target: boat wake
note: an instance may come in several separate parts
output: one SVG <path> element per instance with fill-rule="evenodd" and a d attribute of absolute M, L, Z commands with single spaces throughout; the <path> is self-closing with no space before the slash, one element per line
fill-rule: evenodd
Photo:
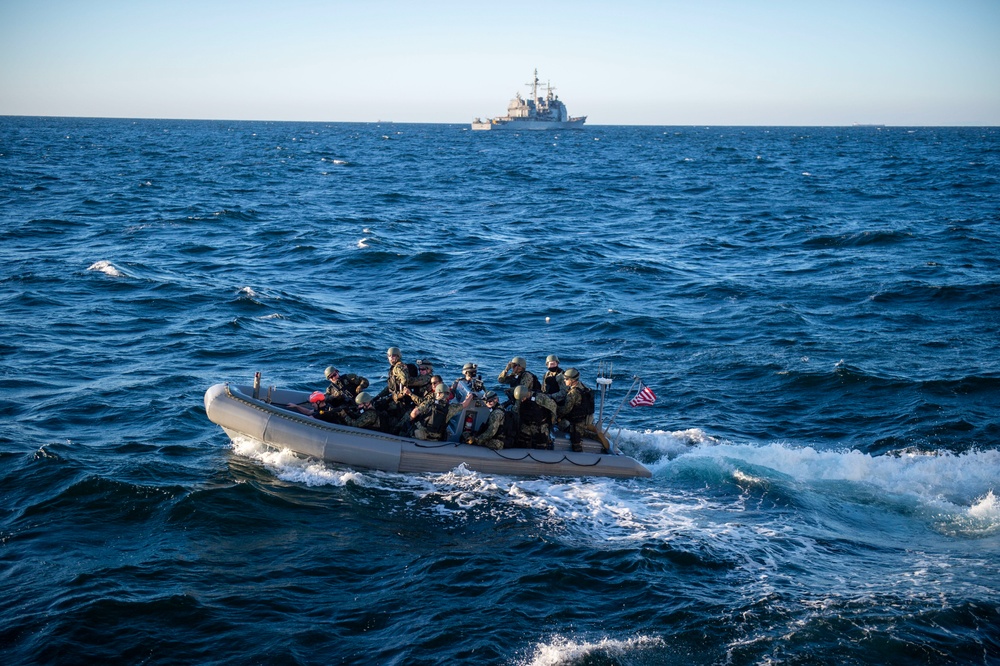
<path fill-rule="evenodd" d="M 579 641 L 561 636 L 554 636 L 547 642 L 536 646 L 533 653 L 526 659 L 516 662 L 522 666 L 559 666 L 567 664 L 602 663 L 620 663 L 624 657 L 634 658 L 644 650 L 656 650 L 657 656 L 667 644 L 661 638 L 642 636 L 621 640 L 606 638 L 594 641 Z"/>
<path fill-rule="evenodd" d="M 1000 534 L 1000 500 L 997 496 L 997 481 L 1000 477 L 1000 451 L 991 450 L 962 453 L 911 453 L 875 456 L 857 451 L 824 451 L 778 443 L 759 445 L 722 442 L 698 430 L 671 432 L 623 432 L 622 445 L 629 454 L 655 461 L 647 464 L 654 473 L 653 480 L 530 478 L 480 474 L 461 466 L 446 473 L 413 475 L 350 469 L 299 456 L 287 450 L 277 451 L 251 439 L 239 438 L 232 443 L 236 453 L 256 460 L 280 480 L 310 486 L 342 486 L 351 483 L 402 496 L 404 503 L 430 507 L 436 516 L 461 521 L 479 519 L 485 511 L 497 519 L 528 514 L 564 539 L 592 542 L 661 542 L 705 528 L 705 512 L 719 512 L 725 521 L 735 519 L 734 514 L 767 507 L 821 506 L 834 520 L 864 510 L 872 521 L 907 519 L 950 538 L 977 539 Z"/>

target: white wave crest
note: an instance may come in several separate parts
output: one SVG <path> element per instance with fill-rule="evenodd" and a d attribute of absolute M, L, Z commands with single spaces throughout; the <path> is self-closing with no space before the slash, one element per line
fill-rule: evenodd
<path fill-rule="evenodd" d="M 98 271 L 112 277 L 125 277 L 125 274 L 118 269 L 110 261 L 102 260 L 94 263 L 88 267 L 87 271 Z"/>
<path fill-rule="evenodd" d="M 526 666 L 558 666 L 577 663 L 603 657 L 600 661 L 609 660 L 616 662 L 630 654 L 647 649 L 660 648 L 665 646 L 663 639 L 656 637 L 639 636 L 622 640 L 618 639 L 605 638 L 595 641 L 578 641 L 561 636 L 555 636 L 549 642 L 536 646 L 533 654 L 527 660 L 520 662 Z"/>
<path fill-rule="evenodd" d="M 365 485 L 365 475 L 352 470 L 331 468 L 322 462 L 315 459 L 301 457 L 287 449 L 275 450 L 252 438 L 238 436 L 232 440 L 233 449 L 239 455 L 250 458 L 259 462 L 280 480 L 288 482 L 301 483 L 310 487 L 323 486 L 343 486 L 350 482 Z"/>

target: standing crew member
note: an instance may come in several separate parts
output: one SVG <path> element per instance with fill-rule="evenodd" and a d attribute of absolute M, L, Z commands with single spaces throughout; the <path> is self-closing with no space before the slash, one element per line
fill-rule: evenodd
<path fill-rule="evenodd" d="M 560 426 L 569 432 L 573 452 L 582 452 L 582 431 L 593 423 L 594 400 L 592 391 L 581 382 L 579 371 L 574 368 L 568 368 L 564 374 L 567 390 L 565 402 L 558 410 Z"/>
<path fill-rule="evenodd" d="M 389 347 L 386 353 L 390 366 L 387 381 L 387 386 L 377 395 L 376 400 L 387 403 L 386 411 L 390 418 L 397 419 L 414 403 L 406 390 L 410 381 L 410 374 L 406 364 L 402 362 L 401 352 L 398 347 Z"/>

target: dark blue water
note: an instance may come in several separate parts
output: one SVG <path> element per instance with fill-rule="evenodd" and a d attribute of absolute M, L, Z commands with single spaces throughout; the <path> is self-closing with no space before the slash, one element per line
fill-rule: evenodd
<path fill-rule="evenodd" d="M 461 126 L 95 120 L 0 117 L 0 656 L 4 663 L 395 664 L 987 664 L 1000 660 L 1000 133 L 996 128 L 730 128 L 596 127 L 563 134 L 474 133 Z M 493 478 L 460 468 L 443 475 L 399 475 L 341 468 L 228 438 L 203 415 L 202 392 L 218 381 L 248 382 L 259 369 L 265 385 L 320 388 L 329 364 L 385 382 L 384 350 L 393 344 L 452 378 L 472 359 L 491 380 L 514 354 L 538 371 L 550 352 L 581 370 L 590 386 L 600 364 L 614 364 L 613 409 L 636 374 L 657 392 L 655 406 L 621 410 L 619 445 L 655 472 L 651 480 Z"/>

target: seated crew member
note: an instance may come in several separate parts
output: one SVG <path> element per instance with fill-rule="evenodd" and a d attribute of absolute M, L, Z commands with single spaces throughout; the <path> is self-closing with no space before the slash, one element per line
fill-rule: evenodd
<path fill-rule="evenodd" d="M 448 388 L 441 382 L 435 387 L 433 399 L 424 402 L 410 411 L 410 415 L 413 437 L 423 440 L 431 440 L 440 441 L 446 439 L 448 422 L 458 414 L 472 404 L 474 397 L 471 393 L 462 404 L 449 405 Z"/>
<path fill-rule="evenodd" d="M 557 407 L 553 400 L 543 393 L 530 390 L 523 386 L 517 386 L 513 392 L 516 408 L 512 408 L 512 412 L 516 412 L 519 423 L 519 431 L 517 439 L 517 446 L 521 448 L 551 448 L 551 428 L 556 422 Z M 506 418 L 512 418 L 509 414 Z"/>
<path fill-rule="evenodd" d="M 300 404 L 290 403 L 286 404 L 286 408 L 296 411 L 304 415 L 311 416 L 315 418 L 320 418 L 320 411 L 325 408 L 325 394 L 318 391 L 313 391 L 308 398 L 309 407 L 304 407 L 305 403 L 298 403 Z"/>
<path fill-rule="evenodd" d="M 515 356 L 498 376 L 498 382 L 506 385 L 513 389 L 520 385 L 531 391 L 537 391 L 541 389 L 541 384 L 535 375 L 526 369 L 526 361 L 523 357 Z M 507 389 L 506 393 L 511 396 L 511 391 Z"/>
<path fill-rule="evenodd" d="M 353 402 L 355 395 L 348 390 L 345 385 L 338 370 L 334 366 L 326 367 L 325 375 L 330 383 L 325 392 L 325 401 L 330 408 L 339 410 L 340 408 Z"/>
<path fill-rule="evenodd" d="M 508 417 L 512 421 L 516 419 L 516 415 L 510 415 L 500 407 L 499 396 L 493 391 L 488 391 L 483 398 L 485 405 L 491 410 L 487 420 L 475 435 L 469 436 L 465 440 L 467 444 L 486 447 L 497 451 L 507 446 L 513 445 L 516 437 L 516 432 L 511 432 L 509 428 L 505 428 L 505 421 Z"/>
<path fill-rule="evenodd" d="M 559 366 L 559 360 L 557 356 L 553 354 L 546 357 L 546 362 L 547 370 L 541 381 L 542 387 L 542 392 L 549 396 L 560 406 L 565 400 L 567 390 L 564 382 L 563 371 Z"/>
<path fill-rule="evenodd" d="M 353 400 L 356 395 L 369 387 L 369 380 L 362 376 L 352 373 L 345 375 L 339 375 L 339 381 L 343 391 Z M 332 367 L 327 369 L 327 376 L 329 380 L 329 370 L 336 370 Z"/>
<path fill-rule="evenodd" d="M 593 421 L 594 401 L 592 391 L 582 383 L 579 372 L 574 368 L 568 368 L 564 374 L 567 391 L 566 399 L 563 405 L 559 407 L 558 414 L 561 428 L 569 431 L 572 451 L 579 452 L 583 451 L 582 444 L 582 432 L 592 425 Z"/>
<path fill-rule="evenodd" d="M 479 374 L 477 364 L 470 362 L 464 364 L 462 371 L 462 377 L 457 378 L 453 383 L 451 387 L 453 396 L 460 383 L 464 383 L 469 391 L 482 395 L 485 391 L 485 387 Z"/>
<path fill-rule="evenodd" d="M 357 408 L 353 414 L 348 414 L 345 409 L 340 411 L 340 417 L 344 425 L 373 430 L 383 430 L 383 417 L 375 406 L 371 394 L 363 391 L 356 396 L 355 401 Z"/>
<path fill-rule="evenodd" d="M 415 402 L 419 403 L 421 399 L 426 398 L 432 391 L 430 384 L 433 373 L 433 366 L 428 362 L 417 359 L 413 365 L 407 365 L 410 378 L 407 383 L 407 388 L 410 389 L 411 397 Z"/>

